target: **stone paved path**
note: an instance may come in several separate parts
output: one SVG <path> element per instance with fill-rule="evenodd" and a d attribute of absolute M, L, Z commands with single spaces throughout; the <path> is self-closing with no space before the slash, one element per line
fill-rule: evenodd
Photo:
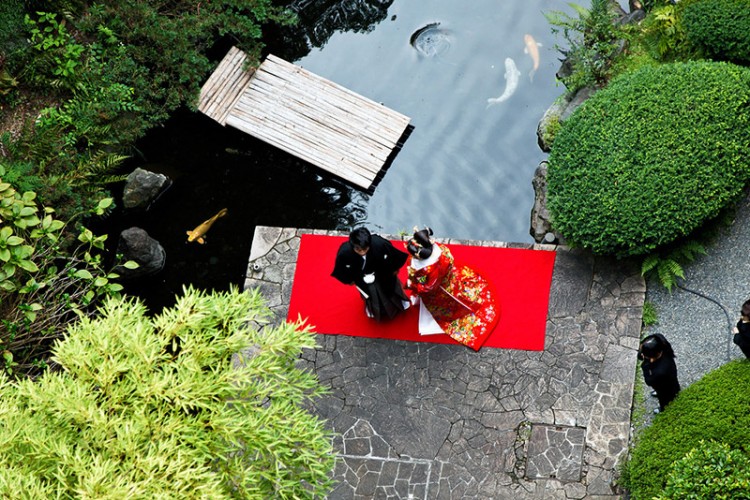
<path fill-rule="evenodd" d="M 335 473 L 337 484 L 329 499 L 456 499 L 460 498 L 541 499 L 620 498 L 615 482 L 616 469 L 628 448 L 637 349 L 646 287 L 635 265 L 592 258 L 589 254 L 551 245 L 506 245 L 557 252 L 552 284 L 544 352 L 486 349 L 475 352 L 461 346 L 383 340 L 320 334 L 318 348 L 305 354 L 303 362 L 332 392 L 316 402 L 315 409 L 335 433 L 334 444 L 338 457 Z M 329 231 L 257 227 L 244 287 L 259 287 L 280 321 L 286 317 L 300 236 L 307 231 L 318 234 L 343 234 Z M 507 246 L 501 242 L 447 241 L 453 243 Z"/>

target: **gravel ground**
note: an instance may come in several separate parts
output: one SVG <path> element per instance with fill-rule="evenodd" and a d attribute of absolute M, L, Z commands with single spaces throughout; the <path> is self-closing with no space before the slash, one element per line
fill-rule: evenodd
<path fill-rule="evenodd" d="M 706 248 L 707 253 L 684 267 L 685 277 L 671 293 L 658 283 L 652 282 L 648 284 L 646 300 L 652 303 L 656 308 L 658 323 L 646 329 L 644 334 L 661 333 L 670 341 L 675 351 L 679 379 L 683 389 L 710 371 L 733 359 L 742 358 L 744 354 L 732 343 L 730 332 L 739 318 L 739 311 L 743 302 L 750 298 L 750 260 L 747 250 L 750 246 L 750 196 L 746 194 L 740 202 L 731 226 L 722 228 L 718 237 Z M 646 397 L 647 416 L 658 406 L 656 398 Z M 644 383 L 644 395 L 651 391 Z"/>

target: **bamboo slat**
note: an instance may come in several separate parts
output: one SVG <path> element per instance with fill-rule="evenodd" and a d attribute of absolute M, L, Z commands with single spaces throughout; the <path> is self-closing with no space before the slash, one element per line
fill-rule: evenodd
<path fill-rule="evenodd" d="M 368 189 L 372 184 L 408 126 L 409 118 L 380 104 L 275 56 L 269 55 L 255 72 L 242 70 L 246 56 L 236 48 L 232 48 L 202 88 L 199 110 L 215 120 L 261 139 L 356 185 Z"/>

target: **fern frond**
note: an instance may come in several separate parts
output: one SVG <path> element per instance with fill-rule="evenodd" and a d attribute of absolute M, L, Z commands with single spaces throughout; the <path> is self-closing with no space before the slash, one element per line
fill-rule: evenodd
<path fill-rule="evenodd" d="M 677 281 L 677 278 L 684 278 L 684 271 L 681 265 L 674 260 L 668 258 L 660 261 L 657 271 L 658 276 L 661 283 L 664 286 L 671 292 L 672 287 L 676 285 Z"/>
<path fill-rule="evenodd" d="M 588 18 L 591 12 L 589 9 L 582 6 L 578 4 L 571 2 L 569 2 L 568 5 L 569 6 L 573 9 L 574 9 L 581 19 L 585 19 Z"/>
<path fill-rule="evenodd" d="M 652 253 L 645 258 L 641 266 L 641 275 L 645 276 L 651 271 L 659 264 L 660 258 L 659 253 Z"/>

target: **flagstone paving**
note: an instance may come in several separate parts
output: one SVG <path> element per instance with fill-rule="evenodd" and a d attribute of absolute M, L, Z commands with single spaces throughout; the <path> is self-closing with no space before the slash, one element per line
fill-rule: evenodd
<path fill-rule="evenodd" d="M 451 243 L 516 247 L 556 252 L 544 352 L 482 348 L 478 353 L 462 346 L 385 340 L 333 335 L 318 335 L 318 348 L 304 353 L 302 365 L 314 371 L 331 394 L 317 400 L 313 409 L 333 429 L 337 461 L 334 473 L 337 484 L 329 499 L 456 499 L 460 498 L 525 499 L 594 499 L 619 498 L 622 492 L 616 486 L 617 468 L 626 455 L 630 436 L 630 418 L 636 369 L 636 358 L 646 286 L 634 264 L 592 257 L 587 253 L 554 246 L 447 240 Z M 287 228 L 257 227 L 244 287 L 259 287 L 280 322 L 286 318 L 300 237 L 304 233 L 344 235 L 338 232 Z M 333 257 L 320 265 L 333 266 Z"/>

